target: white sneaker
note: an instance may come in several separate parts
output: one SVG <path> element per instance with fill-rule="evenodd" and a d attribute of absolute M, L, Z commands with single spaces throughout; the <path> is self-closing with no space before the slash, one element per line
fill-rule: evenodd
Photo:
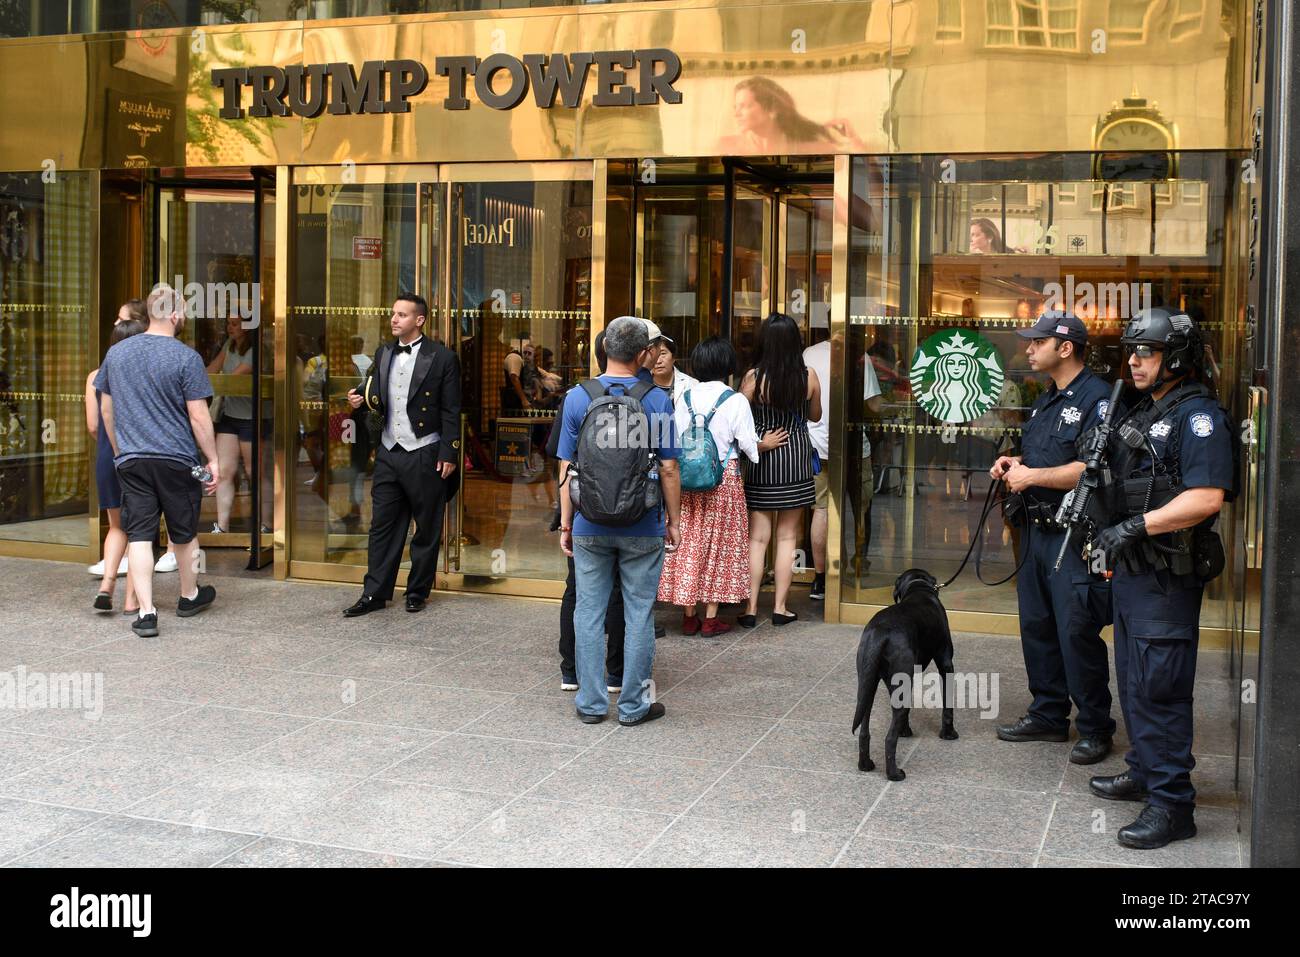
<path fill-rule="evenodd" d="M 105 566 L 103 558 L 97 564 L 88 567 L 87 571 L 91 576 L 103 578 Z M 127 574 L 128 568 L 128 564 L 125 555 L 120 561 L 117 574 L 120 576 Z"/>
<path fill-rule="evenodd" d="M 569 682 L 562 679 L 561 688 L 562 691 L 578 691 L 579 685 L 575 682 Z"/>
<path fill-rule="evenodd" d="M 612 694 L 621 693 L 621 686 L 607 685 L 607 693 Z"/>
<path fill-rule="evenodd" d="M 166 552 L 156 563 L 154 567 L 155 572 L 162 573 L 176 572 L 178 569 L 178 562 L 173 552 Z"/>

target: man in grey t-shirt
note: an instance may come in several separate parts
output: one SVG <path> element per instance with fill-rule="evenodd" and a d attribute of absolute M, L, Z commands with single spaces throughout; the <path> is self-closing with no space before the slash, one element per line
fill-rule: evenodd
<path fill-rule="evenodd" d="M 152 593 L 154 561 L 152 545 L 161 515 L 166 516 L 169 536 L 174 545 L 181 582 L 177 614 L 186 618 L 207 608 L 216 597 L 211 585 L 198 586 L 194 558 L 200 505 L 204 488 L 190 472 L 205 459 L 211 476 L 205 487 L 211 493 L 219 481 L 214 432 L 207 401 L 214 394 L 199 353 L 175 338 L 185 322 L 184 299 L 169 286 L 158 285 L 148 298 L 149 327 L 145 333 L 119 342 L 107 352 L 93 386 L 101 393 L 102 423 L 113 447 L 122 492 L 122 522 L 128 538 L 128 572 L 140 602 L 139 615 L 131 628 L 144 638 L 158 635 L 157 614 Z"/>

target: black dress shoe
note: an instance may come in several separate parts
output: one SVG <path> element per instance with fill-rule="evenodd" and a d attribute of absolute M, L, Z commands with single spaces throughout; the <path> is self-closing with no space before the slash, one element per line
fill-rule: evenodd
<path fill-rule="evenodd" d="M 1119 830 L 1117 837 L 1119 843 L 1125 847 L 1147 850 L 1163 847 L 1173 841 L 1191 838 L 1197 833 L 1192 808 L 1170 810 L 1149 804 L 1144 807 L 1136 821 Z"/>
<path fill-rule="evenodd" d="M 657 719 L 663 717 L 666 712 L 665 706 L 657 702 L 653 702 L 649 706 L 646 712 L 640 717 L 631 721 L 619 720 L 620 725 L 626 727 L 631 727 L 646 723 Z"/>
<path fill-rule="evenodd" d="M 1036 719 L 1026 715 L 1020 717 L 1016 722 L 1010 725 L 1001 725 L 996 728 L 996 735 L 1000 740 L 1012 742 L 1045 741 L 1050 742 L 1064 742 L 1068 740 L 1068 729 L 1054 730 Z"/>
<path fill-rule="evenodd" d="M 423 611 L 426 602 L 426 598 L 415 595 L 407 594 L 405 597 L 405 611 L 413 613 Z"/>
<path fill-rule="evenodd" d="M 602 722 L 606 719 L 606 714 L 588 714 L 580 711 L 575 711 L 578 717 L 584 724 L 597 724 Z"/>
<path fill-rule="evenodd" d="M 1070 753 L 1069 762 L 1080 765 L 1087 765 L 1094 764 L 1104 759 L 1112 751 L 1112 735 L 1089 735 L 1080 738 L 1075 744 Z"/>
<path fill-rule="evenodd" d="M 386 601 L 371 596 L 363 595 L 358 601 L 344 611 L 344 615 L 349 618 L 362 616 L 378 610 L 382 610 L 386 605 Z"/>
<path fill-rule="evenodd" d="M 1095 776 L 1090 779 L 1089 784 L 1090 791 L 1094 794 L 1105 799 L 1120 801 L 1145 801 L 1148 796 L 1147 790 L 1133 779 L 1128 770 L 1118 775 L 1108 776 Z"/>

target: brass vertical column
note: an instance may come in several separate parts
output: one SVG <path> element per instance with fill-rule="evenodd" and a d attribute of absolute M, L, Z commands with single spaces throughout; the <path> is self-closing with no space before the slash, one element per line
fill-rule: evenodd
<path fill-rule="evenodd" d="M 288 578 L 290 549 L 293 538 L 293 487 L 297 484 L 291 479 L 297 418 L 292 392 L 293 378 L 291 340 L 289 326 L 289 287 L 292 280 L 291 265 L 291 217 L 295 199 L 290 166 L 276 167 L 275 243 L 273 429 L 274 523 L 273 575 L 276 580 Z"/>
<path fill-rule="evenodd" d="M 848 277 L 850 230 L 849 213 L 852 195 L 851 172 L 852 156 L 838 154 L 834 159 L 834 189 L 830 304 L 831 380 L 827 404 L 829 460 L 827 480 L 830 492 L 827 513 L 827 559 L 825 589 L 825 622 L 838 624 L 841 614 L 842 523 L 841 506 L 846 472 L 844 431 L 846 420 L 846 385 L 851 378 L 847 373 Z"/>
<path fill-rule="evenodd" d="M 88 181 L 90 249 L 89 284 L 84 321 L 88 329 L 88 346 L 86 374 L 99 363 L 102 339 L 101 334 L 101 205 L 102 174 L 100 170 L 92 170 L 87 173 Z M 95 478 L 97 455 L 97 440 L 91 439 L 87 445 L 88 495 L 88 541 L 87 554 L 92 564 L 100 558 L 102 534 L 98 487 Z"/>
<path fill-rule="evenodd" d="M 594 343 L 597 336 L 604 328 L 606 320 L 606 265 L 608 242 L 607 231 L 608 209 L 608 161 L 603 159 L 593 160 L 591 253 L 589 307 L 590 311 L 587 338 L 587 347 L 590 374 L 594 376 L 599 372 L 595 357 Z"/>

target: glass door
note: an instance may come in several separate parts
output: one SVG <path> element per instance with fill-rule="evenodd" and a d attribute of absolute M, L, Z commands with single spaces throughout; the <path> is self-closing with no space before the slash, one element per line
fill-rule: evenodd
<path fill-rule="evenodd" d="M 201 547 L 240 547 L 250 552 L 250 568 L 262 567 L 269 561 L 273 521 L 272 393 L 273 355 L 266 332 L 273 313 L 269 291 L 262 288 L 263 265 L 271 251 L 263 242 L 263 205 L 272 194 L 259 183 L 190 182 L 158 186 L 156 209 L 156 282 L 169 284 L 185 297 L 187 321 L 179 337 L 199 352 L 208 370 L 215 394 L 211 405 L 221 479 L 216 495 L 203 498 L 199 539 Z"/>
<path fill-rule="evenodd" d="M 435 166 L 384 166 L 345 170 L 335 167 L 295 169 L 290 212 L 293 271 L 290 287 L 288 389 L 291 434 L 286 481 L 286 514 L 291 515 L 290 544 L 291 575 L 361 580 L 364 575 L 371 510 L 371 483 L 381 427 L 378 417 L 364 409 L 351 410 L 346 395 L 361 383 L 380 345 L 391 339 L 390 315 L 398 293 L 417 292 L 431 304 L 424 332 L 433 339 L 446 336 L 439 319 L 437 269 L 442 260 L 441 198 Z"/>
<path fill-rule="evenodd" d="M 590 164 L 548 163 L 446 167 L 448 243 L 445 271 L 448 340 L 461 361 L 463 473 L 460 492 L 449 506 L 443 569 L 465 588 L 549 595 L 566 575 L 566 565 L 550 528 L 557 501 L 556 460 L 546 455 L 546 444 L 567 388 L 586 377 L 591 364 L 592 184 Z"/>

